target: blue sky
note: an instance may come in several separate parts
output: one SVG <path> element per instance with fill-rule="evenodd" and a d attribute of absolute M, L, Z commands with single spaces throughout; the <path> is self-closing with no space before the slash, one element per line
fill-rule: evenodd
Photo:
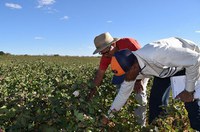
<path fill-rule="evenodd" d="M 94 37 L 104 32 L 110 32 L 113 37 L 131 37 L 136 39 L 142 46 L 149 42 L 160 39 L 175 36 L 189 39 L 200 44 L 200 0 L 0 0 L 0 51 L 13 54 L 48 55 L 56 54 L 78 56 L 91 56 L 95 48 L 93 41 Z"/>

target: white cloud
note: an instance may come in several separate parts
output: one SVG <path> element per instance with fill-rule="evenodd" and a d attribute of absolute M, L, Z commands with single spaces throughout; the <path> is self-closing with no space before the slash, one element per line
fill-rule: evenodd
<path fill-rule="evenodd" d="M 40 8 L 44 6 L 48 6 L 53 4 L 57 1 L 53 0 L 38 0 L 38 6 L 36 7 Z"/>
<path fill-rule="evenodd" d="M 38 36 L 34 37 L 35 40 L 43 40 L 45 38 Z"/>
<path fill-rule="evenodd" d="M 48 12 L 46 13 L 55 13 L 59 11 L 50 7 L 47 7 L 43 9 L 46 11 Z"/>
<path fill-rule="evenodd" d="M 199 33 L 200 33 L 200 30 L 198 30 L 194 32 Z"/>
<path fill-rule="evenodd" d="M 108 20 L 107 23 L 112 23 L 112 21 L 110 20 Z"/>
<path fill-rule="evenodd" d="M 68 20 L 70 18 L 67 16 L 65 16 L 59 19 L 63 20 Z"/>
<path fill-rule="evenodd" d="M 5 3 L 5 6 L 10 8 L 13 9 L 21 9 L 23 7 L 21 5 L 12 3 Z"/>

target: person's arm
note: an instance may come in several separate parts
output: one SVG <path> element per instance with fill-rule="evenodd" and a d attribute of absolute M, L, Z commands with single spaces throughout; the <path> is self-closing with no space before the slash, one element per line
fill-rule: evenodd
<path fill-rule="evenodd" d="M 186 81 L 185 90 L 189 92 L 193 92 L 195 87 L 195 84 L 197 80 L 200 76 L 200 54 L 196 52 L 186 48 L 174 48 L 174 47 L 163 44 L 160 44 L 155 46 L 153 45 L 148 45 L 147 44 L 148 52 L 152 53 L 151 56 L 151 60 L 149 60 L 155 64 L 155 65 L 159 65 L 163 67 L 167 66 L 168 67 L 173 67 L 175 68 L 173 72 L 170 73 L 172 73 L 178 70 L 177 68 L 179 68 L 180 70 L 181 67 L 186 69 Z M 162 78 L 164 77 L 160 76 L 158 76 Z M 147 58 L 149 58 L 148 56 Z M 168 76 L 170 76 L 169 74 Z"/>
<path fill-rule="evenodd" d="M 98 71 L 96 73 L 95 77 L 93 81 L 93 87 L 90 91 L 88 96 L 88 100 L 92 100 L 91 99 L 96 93 L 98 85 L 99 87 L 103 79 L 105 72 L 105 70 L 98 69 Z"/>
<path fill-rule="evenodd" d="M 94 79 L 93 82 L 95 86 L 100 86 L 101 83 L 103 79 L 105 72 L 105 70 L 98 69 L 98 70 Z"/>
<path fill-rule="evenodd" d="M 97 90 L 97 87 L 100 86 L 103 79 L 105 73 L 111 61 L 111 58 L 110 58 L 103 56 L 101 58 L 99 67 L 96 73 L 93 81 L 92 82 L 92 87 L 87 97 L 88 101 L 89 99 L 90 101 L 95 94 Z"/>
<path fill-rule="evenodd" d="M 123 107 L 130 95 L 133 90 L 133 87 L 135 83 L 135 81 L 131 81 L 131 82 L 124 81 L 121 85 L 120 89 L 111 106 L 109 110 L 108 111 L 107 115 L 104 115 L 102 121 L 103 124 L 108 124 L 111 117 L 112 118 L 115 116 L 112 114 L 118 111 Z"/>
<path fill-rule="evenodd" d="M 170 60 L 172 61 L 167 62 L 173 66 L 181 67 L 181 66 L 186 69 L 186 81 L 185 90 L 189 92 L 193 92 L 195 87 L 195 84 L 197 80 L 200 76 L 200 54 L 198 54 L 198 53 L 188 49 L 182 49 L 184 50 L 179 49 L 172 52 L 173 53 L 174 53 L 170 58 L 174 58 Z M 172 56 L 175 55 L 176 55 L 176 57 Z M 175 52 L 176 52 L 178 53 L 175 54 Z"/>
<path fill-rule="evenodd" d="M 110 109 L 111 110 L 118 111 L 123 107 L 130 95 L 133 90 L 133 87 L 135 83 L 135 81 L 131 81 L 131 82 L 124 81 L 121 85 L 120 89 L 117 95 L 114 100 L 114 101 L 111 106 Z"/>
<path fill-rule="evenodd" d="M 144 87 L 142 83 L 143 83 L 144 79 L 139 79 L 137 80 L 136 81 L 134 87 L 134 92 L 137 94 L 141 93 L 144 89 Z"/>
<path fill-rule="evenodd" d="M 185 90 L 177 97 L 180 97 L 182 101 L 187 102 L 191 102 L 194 98 L 191 96 L 195 89 L 195 84 L 198 79 L 199 79 L 200 75 L 200 54 L 187 48 L 176 47 L 172 46 L 167 43 L 154 43 L 154 42 L 144 46 L 142 49 L 135 52 L 137 54 L 142 55 L 143 58 L 145 58 L 145 61 L 161 68 L 165 68 L 165 66 L 167 70 L 168 68 L 172 71 L 162 72 L 166 74 L 162 74 L 161 70 L 158 77 L 163 78 L 172 76 L 175 73 L 180 70 L 184 68 L 186 69 L 186 73 Z"/>

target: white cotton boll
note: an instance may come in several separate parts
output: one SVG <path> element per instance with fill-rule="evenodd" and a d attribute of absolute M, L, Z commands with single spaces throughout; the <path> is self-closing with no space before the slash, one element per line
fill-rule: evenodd
<path fill-rule="evenodd" d="M 79 90 L 77 90 L 73 92 L 73 94 L 75 97 L 79 96 Z"/>
<path fill-rule="evenodd" d="M 83 114 L 85 120 L 92 120 L 93 118 L 85 114 Z"/>

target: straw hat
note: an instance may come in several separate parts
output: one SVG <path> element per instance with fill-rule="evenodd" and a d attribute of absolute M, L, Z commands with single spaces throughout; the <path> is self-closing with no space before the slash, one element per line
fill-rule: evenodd
<path fill-rule="evenodd" d="M 92 53 L 95 54 L 103 50 L 108 47 L 113 43 L 119 40 L 119 38 L 113 38 L 110 34 L 109 32 L 105 32 L 107 33 L 103 33 L 95 37 L 94 42 L 94 43 L 96 47 L 96 50 Z"/>

